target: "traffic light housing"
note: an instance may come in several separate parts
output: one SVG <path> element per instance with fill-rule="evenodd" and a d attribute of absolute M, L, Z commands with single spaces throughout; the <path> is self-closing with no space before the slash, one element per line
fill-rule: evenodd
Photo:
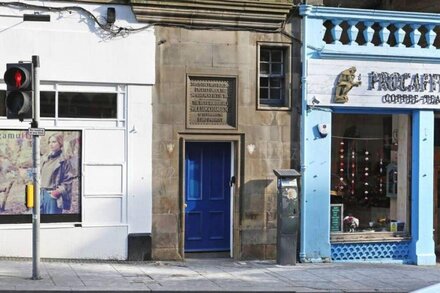
<path fill-rule="evenodd" d="M 13 64 L 7 64 L 6 71 L 4 75 L 4 80 L 7 86 L 6 97 L 5 101 L 6 105 L 7 119 L 18 119 L 22 121 L 27 118 L 32 118 L 32 107 L 33 85 L 33 63 L 15 63 Z"/>

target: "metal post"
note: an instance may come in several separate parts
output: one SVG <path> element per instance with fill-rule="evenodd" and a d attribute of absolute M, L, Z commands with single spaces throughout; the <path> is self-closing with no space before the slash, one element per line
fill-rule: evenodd
<path fill-rule="evenodd" d="M 40 266 L 40 176 L 40 139 L 39 135 L 33 135 L 33 168 L 34 200 L 34 206 L 32 212 L 33 245 L 32 250 L 32 258 L 33 262 L 32 279 L 37 280 L 41 279 L 39 268 Z M 39 87 L 40 83 L 39 72 L 39 56 L 32 56 L 32 61 L 34 69 L 34 88 L 33 111 L 33 119 L 31 124 L 31 128 L 39 128 L 40 112 L 40 94 Z"/>

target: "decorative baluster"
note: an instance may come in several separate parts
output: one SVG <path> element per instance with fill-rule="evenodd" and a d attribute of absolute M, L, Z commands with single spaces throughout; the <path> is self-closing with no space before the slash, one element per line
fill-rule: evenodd
<path fill-rule="evenodd" d="M 381 21 L 380 26 L 381 28 L 379 32 L 380 44 L 381 47 L 389 47 L 388 41 L 389 41 L 390 32 L 388 28 L 389 24 L 390 23 L 382 22 Z"/>
<path fill-rule="evenodd" d="M 364 38 L 366 42 L 365 45 L 368 46 L 373 46 L 372 39 L 375 31 L 374 30 L 372 27 L 372 25 L 375 23 L 373 22 L 366 21 L 365 23 L 364 21 L 365 28 L 363 32 Z"/>
<path fill-rule="evenodd" d="M 358 21 L 348 21 L 349 26 L 347 31 L 349 40 L 349 45 L 353 45 L 352 46 L 358 45 L 358 43 L 356 41 L 356 40 L 359 30 L 356 26 L 356 23 L 357 25 Z"/>
<path fill-rule="evenodd" d="M 436 34 L 433 29 L 435 28 L 435 25 L 426 25 L 427 32 L 425 33 L 425 37 L 427 44 L 427 48 L 432 49 L 436 49 L 434 45 L 433 44 L 435 40 L 436 36 Z"/>
<path fill-rule="evenodd" d="M 405 47 L 405 45 L 403 43 L 404 38 L 406 33 L 403 29 L 403 28 L 405 24 L 401 23 L 395 23 L 394 25 L 396 28 L 396 30 L 394 34 L 396 41 L 396 47 Z"/>
<path fill-rule="evenodd" d="M 421 26 L 418 24 L 411 24 L 412 31 L 410 32 L 410 36 L 411 48 L 420 48 L 419 42 L 421 35 L 420 31 L 417 29 Z"/>
<path fill-rule="evenodd" d="M 326 27 L 325 22 L 323 19 L 322 24 L 322 28 L 321 32 L 322 36 L 322 46 L 324 46 L 328 43 L 325 37 L 327 32 L 329 29 Z"/>
<path fill-rule="evenodd" d="M 334 26 L 331 30 L 331 34 L 333 39 L 333 44 L 339 45 L 343 44 L 340 41 L 343 29 L 342 28 L 339 24 L 343 21 L 341 20 L 333 19 L 332 22 Z"/>

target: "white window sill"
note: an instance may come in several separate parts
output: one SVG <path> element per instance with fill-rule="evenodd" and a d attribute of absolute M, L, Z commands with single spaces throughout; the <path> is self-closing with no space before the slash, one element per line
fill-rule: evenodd
<path fill-rule="evenodd" d="M 334 233 L 334 232 L 330 234 L 330 243 L 357 243 L 380 242 L 394 242 L 411 240 L 409 233 L 405 232 L 389 232 L 387 231 L 383 232 L 368 231 L 364 232 L 356 232 L 348 233 L 350 232 L 345 233 L 339 232 Z"/>

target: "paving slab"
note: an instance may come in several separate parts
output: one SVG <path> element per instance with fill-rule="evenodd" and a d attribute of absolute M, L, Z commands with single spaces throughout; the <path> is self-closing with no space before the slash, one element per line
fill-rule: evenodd
<path fill-rule="evenodd" d="M 32 262 L 28 259 L 0 259 L 0 291 L 71 292 L 159 292 L 163 291 L 186 292 L 226 291 L 237 292 L 409 292 L 430 286 L 440 286 L 440 266 L 418 266 L 398 264 L 368 263 L 351 263 L 299 264 L 292 266 L 281 266 L 272 261 L 235 261 L 231 259 L 189 259 L 183 262 L 152 261 L 148 262 L 57 260 L 42 260 L 40 268 L 42 280 L 31 280 Z"/>

